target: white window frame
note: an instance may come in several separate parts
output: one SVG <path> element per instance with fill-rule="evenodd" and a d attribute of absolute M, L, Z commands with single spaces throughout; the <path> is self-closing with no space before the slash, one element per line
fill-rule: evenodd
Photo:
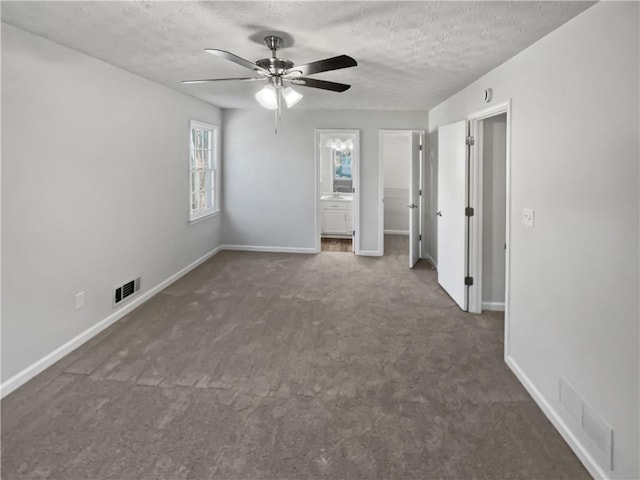
<path fill-rule="evenodd" d="M 188 200 L 189 216 L 189 223 L 195 223 L 207 218 L 212 217 L 221 213 L 220 202 L 220 152 L 219 129 L 217 125 L 210 124 L 194 120 L 191 120 L 189 126 L 188 180 L 189 186 L 189 196 Z M 193 198 L 195 193 L 193 188 L 194 186 L 193 182 L 194 174 L 198 169 L 194 168 L 194 160 L 196 152 L 196 148 L 193 141 L 193 129 L 206 130 L 212 132 L 211 136 L 213 144 L 207 150 L 211 157 L 211 168 L 207 168 L 206 183 L 204 191 L 210 195 L 210 206 L 193 211 Z"/>

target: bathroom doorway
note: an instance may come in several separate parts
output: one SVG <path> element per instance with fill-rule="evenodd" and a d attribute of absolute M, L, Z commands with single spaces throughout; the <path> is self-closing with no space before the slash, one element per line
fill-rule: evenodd
<path fill-rule="evenodd" d="M 319 129 L 315 132 L 316 150 L 316 188 L 317 206 L 316 210 L 317 222 L 316 251 L 344 252 L 359 253 L 359 233 L 358 229 L 359 209 L 359 130 Z"/>

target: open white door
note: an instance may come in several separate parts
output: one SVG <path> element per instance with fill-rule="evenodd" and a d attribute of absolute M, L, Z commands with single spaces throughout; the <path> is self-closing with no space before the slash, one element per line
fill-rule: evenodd
<path fill-rule="evenodd" d="M 420 207 L 420 176 L 421 154 L 421 139 L 422 135 L 418 132 L 411 132 L 411 157 L 410 176 L 409 203 L 407 206 L 409 209 L 409 229 L 410 233 L 409 240 L 409 267 L 413 268 L 418 260 L 420 252 Z"/>
<path fill-rule="evenodd" d="M 468 163 L 466 141 L 468 133 L 468 121 L 461 121 L 443 126 L 438 128 L 438 185 L 437 230 L 437 244 L 438 282 L 452 298 L 463 310 L 467 311 L 467 288 L 465 284 L 465 279 L 467 268 L 467 219 L 465 215 L 465 207 L 467 203 L 467 173 Z"/>

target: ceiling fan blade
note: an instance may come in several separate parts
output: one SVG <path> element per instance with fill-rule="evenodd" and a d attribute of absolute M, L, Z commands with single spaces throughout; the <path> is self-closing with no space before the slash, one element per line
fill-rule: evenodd
<path fill-rule="evenodd" d="M 227 81 L 254 81 L 265 80 L 265 77 L 243 77 L 239 78 L 225 78 L 211 79 L 189 80 L 184 80 L 180 82 L 186 84 L 206 83 L 210 82 Z"/>
<path fill-rule="evenodd" d="M 296 77 L 297 78 L 288 79 L 292 84 L 303 86 L 322 89 L 327 90 L 338 92 L 343 92 L 349 89 L 351 85 L 340 83 L 323 80 L 314 79 L 310 78 Z"/>
<path fill-rule="evenodd" d="M 220 57 L 244 67 L 264 74 L 270 75 L 269 71 L 261 67 L 250 61 L 231 53 L 227 51 L 215 49 L 205 49 L 206 52 L 216 56 Z"/>
<path fill-rule="evenodd" d="M 310 75 L 322 72 L 335 70 L 357 66 L 357 61 L 351 57 L 346 55 L 342 55 L 292 67 L 285 72 L 285 76 L 294 75 Z"/>

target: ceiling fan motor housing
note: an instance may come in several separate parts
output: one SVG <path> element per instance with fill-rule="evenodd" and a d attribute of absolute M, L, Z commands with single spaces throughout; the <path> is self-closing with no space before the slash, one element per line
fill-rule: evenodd
<path fill-rule="evenodd" d="M 294 63 L 285 59 L 276 58 L 276 51 L 283 45 L 283 38 L 273 35 L 269 35 L 263 39 L 266 46 L 271 50 L 272 54 L 271 58 L 262 59 L 255 62 L 258 66 L 268 71 L 273 75 L 283 75 L 286 71 L 294 66 Z"/>
<path fill-rule="evenodd" d="M 288 60 L 272 57 L 266 59 L 262 59 L 255 62 L 258 66 L 269 71 L 272 75 L 281 75 L 285 73 L 285 71 L 293 67 L 294 63 Z"/>

